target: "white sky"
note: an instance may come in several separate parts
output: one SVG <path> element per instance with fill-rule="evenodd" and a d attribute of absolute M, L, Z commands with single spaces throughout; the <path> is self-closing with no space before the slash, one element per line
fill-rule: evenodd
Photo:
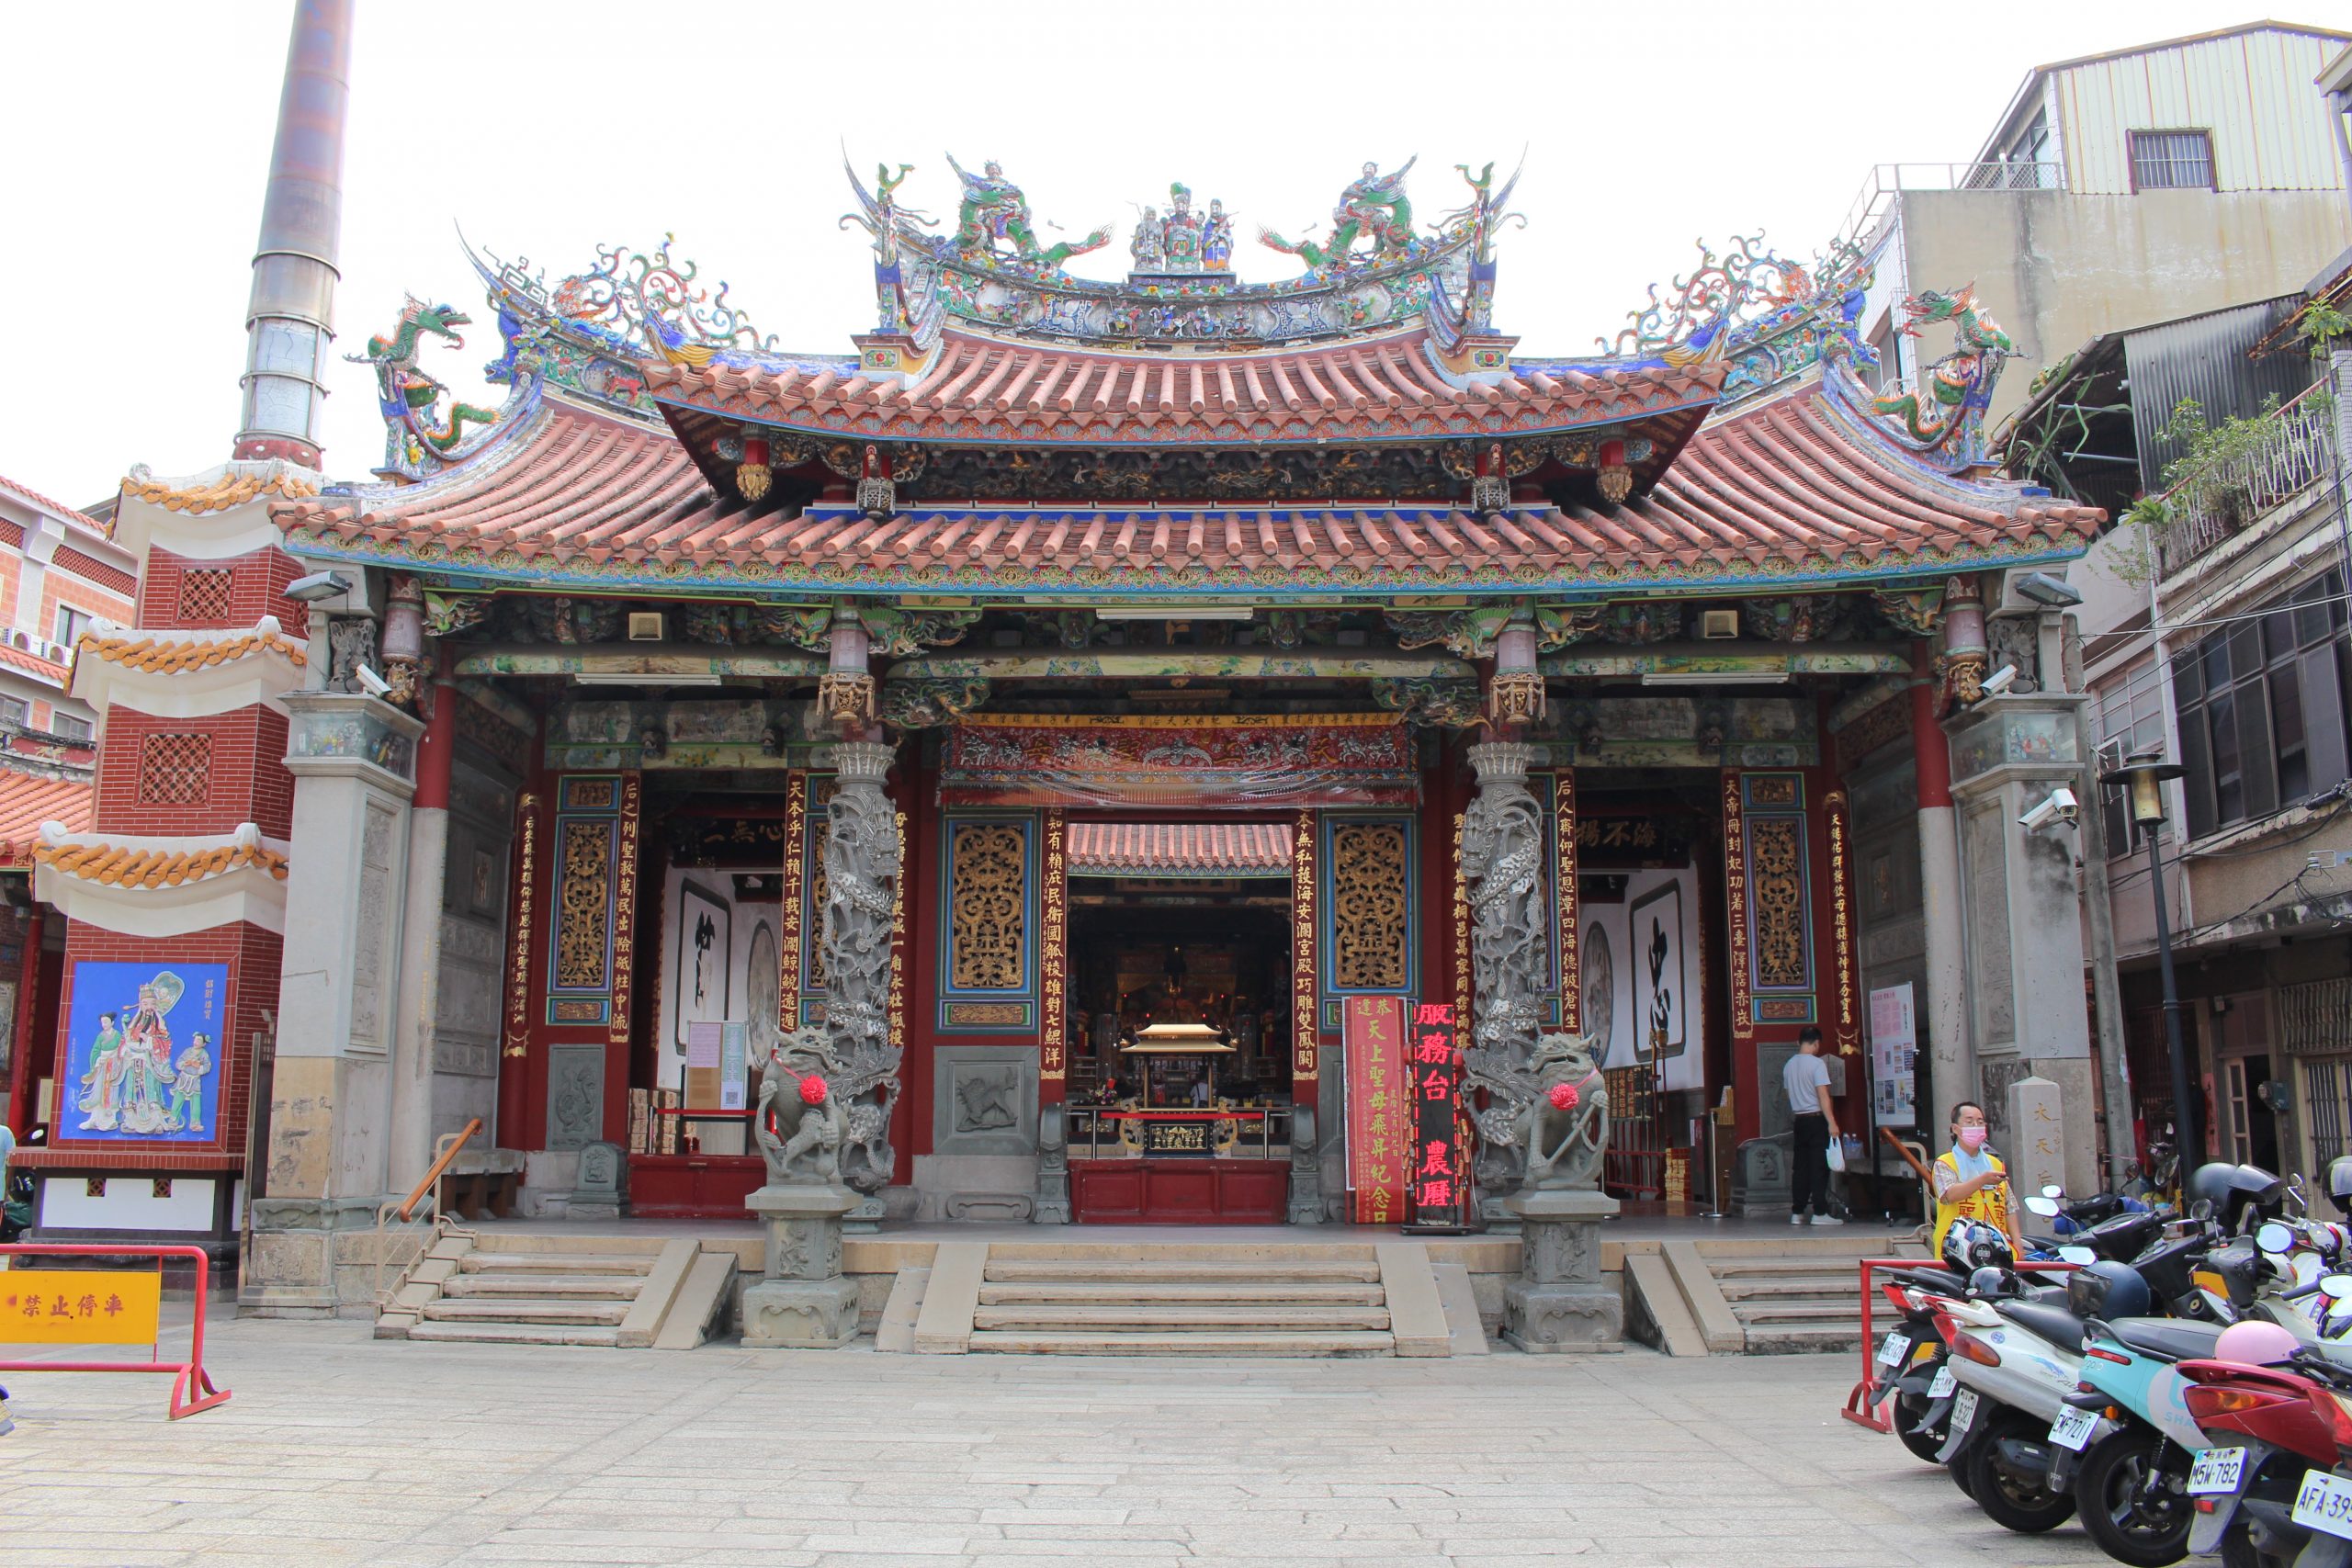
<path fill-rule="evenodd" d="M 1974 4 L 1429 3 L 1182 0 L 1176 5 L 712 4 L 712 0 L 486 0 L 435 6 L 359 0 L 336 319 L 342 353 L 390 326 L 406 292 L 455 303 L 478 318 L 464 348 L 428 355 L 426 367 L 475 401 L 497 333 L 453 231 L 560 276 L 585 267 L 600 240 L 651 249 L 665 231 L 786 348 L 844 353 L 872 310 L 865 236 L 835 222 L 852 205 L 840 164 L 914 163 L 901 203 L 952 217 L 956 186 L 943 150 L 972 168 L 992 157 L 1028 192 L 1044 243 L 1114 223 L 1114 246 L 1073 264 L 1079 273 L 1122 270 L 1133 212 L 1179 178 L 1238 215 L 1238 270 L 1261 279 L 1296 267 L 1252 241 L 1256 226 L 1322 234 L 1336 193 L 1369 157 L 1386 168 L 1419 154 L 1408 188 L 1425 219 L 1460 205 L 1453 164 L 1528 161 L 1514 203 L 1530 222 L 1503 242 L 1497 320 L 1532 352 L 1582 353 L 1693 255 L 1690 240 L 1763 231 L 1783 254 L 1806 257 L 1835 233 L 1873 164 L 1971 159 L 2032 64 L 2234 24 L 2256 16 L 2179 0 L 1975 0 Z M 0 6 L 0 298 L 11 302 L 0 372 L 0 473 L 74 505 L 107 496 L 132 462 L 187 474 L 225 458 L 237 422 L 245 299 L 291 8 L 289 0 L 19 2 Z M 383 447 L 368 368 L 336 362 L 325 442 L 330 472 L 361 478 Z M 2342 24 L 2328 0 L 2286 10 L 2281 19 Z"/>

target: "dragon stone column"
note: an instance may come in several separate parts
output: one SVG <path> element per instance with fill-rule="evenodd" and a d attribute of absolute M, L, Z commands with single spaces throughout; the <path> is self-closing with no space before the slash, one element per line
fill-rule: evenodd
<path fill-rule="evenodd" d="M 891 1039 L 888 1012 L 893 985 L 893 941 L 901 852 L 896 814 L 881 786 L 896 757 L 893 746 L 875 741 L 843 740 L 831 749 L 838 789 L 828 806 L 828 829 L 823 852 L 828 881 L 822 928 L 827 987 L 825 1030 L 839 1077 L 834 1089 L 848 1109 L 842 1152 L 843 1179 L 862 1198 L 846 1218 L 853 1228 L 870 1229 L 883 1215 L 881 1194 L 891 1179 L 894 1164 L 888 1124 L 898 1089 L 902 1047 Z"/>
<path fill-rule="evenodd" d="M 1510 1122 L 1525 1096 L 1521 1085 L 1534 1049 L 1540 1017 L 1536 998 L 1544 957 L 1544 835 L 1541 810 L 1526 783 L 1535 748 L 1521 742 L 1489 742 L 1470 747 L 1467 756 L 1478 777 L 1479 790 L 1464 816 L 1462 858 L 1472 914 L 1473 1042 L 1464 1054 L 1469 1086 L 1487 1094 L 1487 1109 L 1477 1117 L 1481 1135 L 1476 1170 L 1482 1213 L 1497 1230 L 1516 1229 L 1517 1215 L 1502 1204 L 1523 1182 L 1527 1159 Z"/>

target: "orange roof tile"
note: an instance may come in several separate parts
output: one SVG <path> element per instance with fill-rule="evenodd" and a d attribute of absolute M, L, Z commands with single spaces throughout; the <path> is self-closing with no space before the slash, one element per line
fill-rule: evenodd
<path fill-rule="evenodd" d="M 288 875 L 288 856 L 259 842 L 237 841 L 195 850 L 159 850 L 107 842 L 61 844 L 43 841 L 33 846 L 32 859 L 58 873 L 108 886 L 138 887 L 169 887 L 207 879 L 246 866 L 258 867 L 282 882 Z"/>
<path fill-rule="evenodd" d="M 1895 576 L 1966 561 L 2053 558 L 2081 552 L 2104 513 L 2011 484 L 1962 481 L 1932 470 L 1874 435 L 1819 382 L 1724 415 L 1699 430 L 1654 487 L 1618 506 L 1521 502 L 1492 514 L 1446 503 L 1253 504 L 1250 502 L 910 504 L 879 520 L 842 502 L 788 510 L 777 491 L 755 504 L 712 491 L 668 431 L 552 406 L 524 423 L 498 456 L 423 483 L 277 503 L 271 514 L 300 553 L 576 578 L 590 583 L 707 577 L 773 587 L 898 587 L 960 592 L 1087 586 L 1330 586 L 1384 592 L 1505 581 L 1526 591 L 1738 580 Z"/>
<path fill-rule="evenodd" d="M 0 641 L 0 664 L 61 682 L 66 675 L 68 668 L 65 664 L 49 660 L 28 650 L 17 649 Z"/>
<path fill-rule="evenodd" d="M 1455 384 L 1438 372 L 1421 332 L 1271 352 L 1198 355 L 1119 354 L 949 333 L 930 368 L 912 383 L 824 365 L 779 365 L 773 368 L 648 365 L 646 386 L 656 400 L 804 431 L 865 439 L 1019 440 L 1065 444 L 1145 440 L 1165 445 L 1266 443 L 1390 434 L 1419 440 L 1572 428 L 1714 401 L 1726 370 L 1720 363 L 1618 367 L 1514 366 L 1493 383 Z"/>
<path fill-rule="evenodd" d="M 1287 873 L 1291 867 L 1292 829 L 1282 824 L 1168 824 L 1080 822 L 1069 827 L 1069 869 L 1077 874 L 1228 874 L 1273 871 Z"/>
<path fill-rule="evenodd" d="M 92 782 L 51 778 L 9 769 L 0 769 L 0 867 L 19 869 L 30 866 L 42 824 L 54 820 L 75 833 L 86 831 L 95 806 L 95 786 Z"/>
<path fill-rule="evenodd" d="M 4 476 L 0 476 L 0 488 L 32 504 L 61 517 L 76 523 L 103 536 L 110 533 L 107 525 L 75 508 L 67 506 Z"/>
<path fill-rule="evenodd" d="M 298 667 L 306 663 L 307 647 L 281 635 L 272 621 L 266 629 L 200 634 L 195 637 L 85 634 L 76 646 L 80 651 L 102 660 L 147 671 L 177 672 L 235 660 L 264 650 L 276 650 Z"/>
<path fill-rule="evenodd" d="M 282 463 L 265 474 L 231 468 L 208 482 L 175 485 L 171 480 L 155 479 L 140 468 L 122 481 L 122 494 L 177 513 L 207 513 L 234 506 L 266 494 L 286 499 L 297 499 L 318 494 L 318 483 Z"/>

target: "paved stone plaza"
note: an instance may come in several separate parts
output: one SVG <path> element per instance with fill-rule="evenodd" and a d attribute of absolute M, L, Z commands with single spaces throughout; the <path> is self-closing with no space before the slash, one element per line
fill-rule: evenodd
<path fill-rule="evenodd" d="M 8 1373 L 18 1429 L 0 1441 L 0 1568 L 164 1565 L 720 1564 L 809 1565 L 1097 1563 L 1444 1564 L 1497 1568 L 1573 1556 L 1617 1565 L 2015 1564 L 2106 1562 L 2075 1527 L 2037 1540 L 1994 1527 L 1936 1470 L 1835 1415 L 1856 1364 L 1847 1356 L 1671 1360 L 1639 1349 L 1611 1357 L 1343 1361 L 931 1358 L 707 1348 L 690 1353 L 374 1343 L 356 1323 L 220 1322 L 211 1356 L 231 1403 L 178 1424 L 164 1421 L 163 1378 Z"/>

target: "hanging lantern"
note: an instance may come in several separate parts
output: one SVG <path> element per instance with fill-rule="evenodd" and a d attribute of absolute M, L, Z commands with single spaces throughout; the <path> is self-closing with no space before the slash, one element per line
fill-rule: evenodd
<path fill-rule="evenodd" d="M 742 457 L 736 474 L 739 493 L 748 502 L 757 502 L 765 496 L 771 487 L 770 446 L 766 437 L 748 436 L 742 441 Z"/>
<path fill-rule="evenodd" d="M 1532 617 L 1523 612 L 1513 616 L 1498 633 L 1495 647 L 1495 669 L 1489 682 L 1488 716 L 1496 725 L 1510 726 L 1531 724 L 1543 716 L 1545 705 L 1544 680 L 1538 668 L 1536 630 Z"/>
<path fill-rule="evenodd" d="M 1627 457 L 1626 443 L 1621 439 L 1612 438 L 1600 443 L 1599 449 L 1598 488 L 1602 498 L 1611 505 L 1622 504 L 1631 493 L 1633 478 Z"/>

